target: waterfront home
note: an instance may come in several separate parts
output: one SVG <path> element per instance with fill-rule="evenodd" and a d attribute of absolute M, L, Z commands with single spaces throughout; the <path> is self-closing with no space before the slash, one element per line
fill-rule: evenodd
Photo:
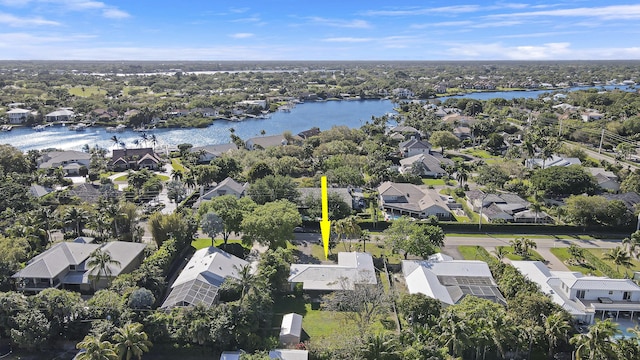
<path fill-rule="evenodd" d="M 64 108 L 49 113 L 45 115 L 45 118 L 47 122 L 63 122 L 70 121 L 75 117 L 75 113 L 70 109 Z"/>
<path fill-rule="evenodd" d="M 30 110 L 18 108 L 15 108 L 5 113 L 8 117 L 8 119 L 10 124 L 21 124 L 27 121 L 28 118 L 34 116 L 33 112 Z"/>
<path fill-rule="evenodd" d="M 130 272 L 139 266 L 144 255 L 146 244 L 116 241 L 103 244 L 92 244 L 73 242 L 64 242 L 58 243 L 39 255 L 28 261 L 26 266 L 12 276 L 16 281 L 16 290 L 32 293 L 36 293 L 47 288 L 62 288 L 70 290 L 81 291 L 97 290 L 106 288 L 111 280 L 120 274 Z M 109 254 L 117 263 L 108 264 L 105 269 L 89 268 L 88 263 L 93 253 L 98 249 Z"/>
<path fill-rule="evenodd" d="M 320 130 L 318 127 L 313 127 L 313 128 L 301 132 L 297 134 L 301 139 L 307 139 L 313 136 L 315 136 L 319 135 L 321 131 Z"/>
<path fill-rule="evenodd" d="M 65 151 L 52 151 L 43 153 L 41 157 L 37 159 L 38 168 L 47 170 L 60 168 L 61 166 L 64 171 L 66 176 L 76 176 L 80 175 L 80 169 L 83 168 L 88 169 L 90 164 L 91 156 L 89 153 L 71 150 Z"/>
<path fill-rule="evenodd" d="M 128 149 L 114 149 L 111 160 L 108 165 L 116 171 L 135 170 L 145 168 L 152 170 L 156 170 L 161 166 L 162 162 L 159 155 L 151 148 L 144 148 Z"/>
<path fill-rule="evenodd" d="M 410 126 L 399 125 L 389 129 L 388 133 L 400 133 L 406 138 L 412 139 L 413 138 L 420 140 L 423 136 L 422 132 L 415 128 Z"/>
<path fill-rule="evenodd" d="M 110 110 L 99 108 L 100 109 L 95 109 L 91 111 L 90 116 L 91 119 L 96 121 L 103 122 L 107 122 L 118 119 L 118 113 L 114 110 Z"/>
<path fill-rule="evenodd" d="M 194 306 L 200 304 L 211 306 L 218 300 L 218 290 L 227 279 L 240 279 L 239 273 L 245 266 L 249 266 L 248 262 L 224 251 L 218 248 L 212 246 L 198 250 L 194 254 L 171 286 L 170 292 L 160 308 L 166 309 L 176 307 Z"/>
<path fill-rule="evenodd" d="M 452 217 L 448 203 L 433 189 L 422 189 L 414 184 L 402 183 L 384 182 L 377 188 L 379 195 L 379 202 L 380 208 L 386 212 L 388 217 L 391 218 L 398 216 L 406 216 L 418 219 L 425 219 L 431 216 L 435 216 L 441 220 L 450 220 Z"/>
<path fill-rule="evenodd" d="M 604 319 L 610 317 L 617 319 L 622 318 L 636 319 L 640 313 L 640 287 L 630 279 L 613 279 L 605 277 L 587 276 L 579 272 L 563 271 L 552 271 L 543 263 L 539 261 L 511 261 L 512 265 L 518 269 L 525 277 L 539 285 L 541 291 L 547 295 L 557 304 L 572 315 L 576 320 L 589 324 L 593 323 L 594 319 Z"/>
<path fill-rule="evenodd" d="M 471 295 L 492 301 L 502 305 L 506 305 L 506 301 L 500 292 L 488 266 L 485 262 L 474 260 L 455 260 L 451 257 L 441 253 L 430 256 L 428 260 L 402 260 L 402 271 L 410 294 L 420 293 L 440 301 L 444 306 L 457 304 L 466 296 Z"/>
<path fill-rule="evenodd" d="M 373 259 L 369 253 L 357 252 L 338 252 L 338 264 L 292 264 L 290 268 L 290 275 L 288 280 L 292 288 L 298 283 L 302 283 L 303 290 L 319 293 L 340 290 L 353 290 L 355 285 L 362 284 L 374 285 L 377 284 L 377 279 Z"/>
<path fill-rule="evenodd" d="M 198 114 L 204 117 L 216 117 L 220 116 L 219 111 L 213 108 L 196 108 L 191 110 L 191 113 Z"/>
<path fill-rule="evenodd" d="M 204 146 L 192 147 L 189 151 L 198 155 L 198 163 L 202 164 L 209 163 L 214 159 L 221 156 L 225 153 L 238 149 L 237 145 L 233 143 L 228 143 L 226 144 L 208 145 Z"/>

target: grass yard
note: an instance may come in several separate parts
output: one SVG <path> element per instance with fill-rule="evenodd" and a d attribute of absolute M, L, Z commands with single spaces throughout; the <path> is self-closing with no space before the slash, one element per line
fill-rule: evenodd
<path fill-rule="evenodd" d="M 589 264 L 584 264 L 587 266 L 570 265 L 566 262 L 572 258 L 568 251 L 568 248 L 551 248 L 550 250 L 552 254 L 562 261 L 571 271 L 576 271 L 582 273 L 586 275 L 603 276 L 602 272 L 594 268 Z"/>
<path fill-rule="evenodd" d="M 601 261 L 615 270 L 617 266 L 612 261 L 604 258 L 605 253 L 609 252 L 609 249 L 592 249 L 590 248 L 585 250 L 593 254 Z M 624 276 L 625 272 L 632 274 L 635 271 L 640 271 L 640 261 L 632 257 L 631 260 L 632 266 L 628 269 L 622 266 L 619 266 L 618 272 Z M 591 264 L 593 265 L 597 268 L 597 264 Z"/>
<path fill-rule="evenodd" d="M 191 245 L 197 250 L 211 246 L 211 239 L 209 238 L 199 238 L 192 241 Z M 242 244 L 241 240 L 237 239 L 231 239 L 227 242 L 230 244 L 235 244 L 233 243 L 239 244 L 248 249 L 252 247 L 248 247 Z M 214 246 L 219 247 L 220 245 L 224 243 L 223 239 L 216 239 L 214 242 Z"/>
<path fill-rule="evenodd" d="M 489 237 L 505 239 L 512 239 L 519 238 L 523 237 L 531 239 L 547 239 L 570 240 L 595 240 L 595 238 L 589 235 L 560 235 L 532 234 L 528 234 L 524 235 L 520 234 L 509 234 L 487 233 L 447 233 L 446 236 L 453 237 L 485 238 Z"/>
<path fill-rule="evenodd" d="M 526 259 L 522 256 L 514 254 L 513 251 L 513 247 L 509 246 L 501 246 L 496 248 L 501 248 L 505 251 L 506 251 L 505 257 L 511 260 L 519 261 L 521 260 L 536 261 L 540 261 L 544 262 L 545 260 L 541 255 L 534 250 L 530 248 L 528 252 L 530 256 Z"/>
<path fill-rule="evenodd" d="M 474 149 L 465 149 L 461 151 L 461 153 L 467 154 L 483 159 L 496 159 L 500 158 L 500 157 L 492 155 L 487 151 L 486 150 L 473 148 Z"/>
<path fill-rule="evenodd" d="M 88 97 L 94 95 L 106 95 L 106 90 L 103 90 L 95 86 L 75 86 L 77 87 L 72 87 L 68 90 L 70 94 L 75 96 L 82 97 Z"/>
<path fill-rule="evenodd" d="M 180 159 L 176 158 L 172 158 L 171 161 L 171 163 L 173 170 L 180 171 L 184 174 L 186 171 L 185 167 L 182 165 Z"/>
<path fill-rule="evenodd" d="M 123 175 L 118 177 L 113 180 L 115 182 L 127 182 L 128 178 L 128 175 L 126 174 Z M 171 178 L 170 177 L 165 175 L 159 174 L 154 174 L 162 181 L 167 181 Z"/>
<path fill-rule="evenodd" d="M 458 250 L 465 260 L 481 260 L 484 255 L 488 254 L 490 255 L 486 249 L 480 246 L 464 245 L 460 245 L 462 246 L 458 246 Z"/>
<path fill-rule="evenodd" d="M 440 178 L 438 179 L 426 178 L 421 180 L 424 185 L 433 186 L 442 186 L 447 185 L 444 179 Z M 451 186 L 454 186 L 458 183 L 454 180 L 449 180 Z"/>

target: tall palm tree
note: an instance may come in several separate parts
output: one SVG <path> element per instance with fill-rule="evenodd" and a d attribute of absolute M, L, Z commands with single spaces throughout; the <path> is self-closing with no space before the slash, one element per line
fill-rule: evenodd
<path fill-rule="evenodd" d="M 612 261 L 616 266 L 616 272 L 619 272 L 619 266 L 621 265 L 627 268 L 631 267 L 633 265 L 631 261 L 631 257 L 628 252 L 623 249 L 619 246 L 617 246 L 609 251 L 603 255 L 603 258 Z"/>
<path fill-rule="evenodd" d="M 181 170 L 173 169 L 171 172 L 171 176 L 172 180 L 182 180 L 184 176 L 183 172 Z"/>
<path fill-rule="evenodd" d="M 553 360 L 554 350 L 556 347 L 559 340 L 566 340 L 571 329 L 571 325 L 569 320 L 563 312 L 559 311 L 546 317 L 544 324 L 544 328 L 545 334 L 547 338 L 549 346 L 548 353 L 548 358 Z"/>
<path fill-rule="evenodd" d="M 127 323 L 121 328 L 119 328 L 117 333 L 113 337 L 114 341 L 116 342 L 115 347 L 120 360 L 130 360 L 135 359 L 140 360 L 145 352 L 148 352 L 152 344 L 148 339 L 148 335 L 143 330 L 143 325 L 139 323 Z"/>
<path fill-rule="evenodd" d="M 507 253 L 507 252 L 503 246 L 499 246 L 495 248 L 494 253 L 497 258 L 501 261 L 503 260 Z"/>
<path fill-rule="evenodd" d="M 76 235 L 77 236 L 81 236 L 83 227 L 89 220 L 89 214 L 87 210 L 75 206 L 73 206 L 66 209 L 62 215 L 62 219 L 64 222 L 65 226 L 72 226 Z"/>
<path fill-rule="evenodd" d="M 456 172 L 456 180 L 458 181 L 460 189 L 461 188 L 463 187 L 465 182 L 468 180 L 469 174 L 467 169 L 463 168 L 459 168 Z"/>
<path fill-rule="evenodd" d="M 113 349 L 113 345 L 107 341 L 101 341 L 100 337 L 89 335 L 87 335 L 81 342 L 76 345 L 77 349 L 83 350 L 85 351 L 80 353 L 74 358 L 80 360 L 117 360 L 118 358 L 117 354 Z"/>
<path fill-rule="evenodd" d="M 465 319 L 459 318 L 453 311 L 448 311 L 441 317 L 441 321 L 439 322 L 440 336 L 439 334 L 440 340 L 443 346 L 447 347 L 449 354 L 456 358 L 462 355 L 462 352 L 467 348 L 469 336 L 467 326 Z"/>
<path fill-rule="evenodd" d="M 237 282 L 241 288 L 241 294 L 240 301 L 239 305 L 242 306 L 244 299 L 253 287 L 256 279 L 253 273 L 250 265 L 247 265 L 240 268 L 235 268 L 238 272 L 238 277 Z"/>
<path fill-rule="evenodd" d="M 534 219 L 534 223 L 537 223 L 538 218 L 539 214 L 542 210 L 543 205 L 541 202 L 535 201 L 530 204 L 530 210 L 534 212 L 535 217 Z"/>
<path fill-rule="evenodd" d="M 578 360 L 586 359 L 590 360 L 603 359 L 609 359 L 614 357 L 615 353 L 615 344 L 612 337 L 620 332 L 616 325 L 609 319 L 602 321 L 596 320 L 596 323 L 589 328 L 589 332 L 585 334 L 575 334 L 570 340 L 570 344 L 575 345 L 575 359 Z"/>
<path fill-rule="evenodd" d="M 633 256 L 635 252 L 636 258 L 640 259 L 640 253 L 636 253 L 636 249 L 640 246 L 640 231 L 636 231 L 630 235 L 631 236 L 622 240 L 623 244 L 625 244 L 629 253 L 629 254 Z"/>
<path fill-rule="evenodd" d="M 100 249 L 96 249 L 91 255 L 87 263 L 89 270 L 90 277 L 92 277 L 94 282 L 94 289 L 98 282 L 99 282 L 103 275 L 108 279 L 110 279 L 112 273 L 111 270 L 110 265 L 119 266 L 121 265 L 119 261 L 112 259 L 111 254 L 107 251 L 103 251 Z"/>
<path fill-rule="evenodd" d="M 115 147 L 117 147 L 119 144 L 120 146 L 121 140 L 115 135 L 113 135 L 110 139 L 114 146 Z"/>
<path fill-rule="evenodd" d="M 579 263 L 581 263 L 585 260 L 584 255 L 584 250 L 580 247 L 574 244 L 571 244 L 568 248 L 567 250 L 569 254 L 574 259 Z"/>

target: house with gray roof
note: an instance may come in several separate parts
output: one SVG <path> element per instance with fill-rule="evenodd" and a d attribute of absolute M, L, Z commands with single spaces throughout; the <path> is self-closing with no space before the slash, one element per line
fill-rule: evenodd
<path fill-rule="evenodd" d="M 8 119 L 10 124 L 21 124 L 27 121 L 28 118 L 33 117 L 38 113 L 30 110 L 18 108 L 14 108 L 6 112 Z"/>
<path fill-rule="evenodd" d="M 523 223 L 548 223 L 553 221 L 550 216 L 543 211 L 535 212 L 529 209 L 531 204 L 516 194 L 503 192 L 495 193 L 486 193 L 480 190 L 471 190 L 465 192 L 467 203 L 475 212 L 480 212 L 482 207 L 482 217 L 491 222 L 501 221 Z"/>
<path fill-rule="evenodd" d="M 29 191 L 32 195 L 38 198 L 42 197 L 54 191 L 50 188 L 46 187 L 36 184 L 32 184 Z"/>
<path fill-rule="evenodd" d="M 67 176 L 78 176 L 82 167 L 89 169 L 91 157 L 91 155 L 85 152 L 70 150 L 65 151 L 52 151 L 43 153 L 41 157 L 37 160 L 38 168 L 41 169 L 56 169 L 61 166 Z"/>
<path fill-rule="evenodd" d="M 233 195 L 237 198 L 242 198 L 245 194 L 245 192 L 248 187 L 248 183 L 242 184 L 229 177 L 226 178 L 215 186 L 215 187 L 203 194 L 200 200 L 210 200 L 215 197 L 226 195 Z"/>
<path fill-rule="evenodd" d="M 365 207 L 364 197 L 361 192 L 354 188 L 349 187 L 345 188 L 340 188 L 328 187 L 327 192 L 337 195 L 343 201 L 351 207 L 351 209 L 357 210 Z M 298 188 L 298 190 L 300 197 L 299 207 L 308 208 L 304 202 L 306 198 L 313 197 L 317 199 L 321 199 L 321 188 Z"/>
<path fill-rule="evenodd" d="M 45 115 L 46 121 L 50 122 L 63 121 L 68 121 L 72 120 L 75 116 L 75 114 L 72 110 L 68 109 L 60 109 L 49 113 Z"/>
<path fill-rule="evenodd" d="M 638 207 L 640 203 L 640 195 L 634 192 L 627 192 L 625 193 L 620 193 L 616 194 L 608 193 L 604 193 L 603 196 L 608 200 L 619 200 L 623 202 L 627 208 L 631 213 L 635 213 L 635 212 Z"/>
<path fill-rule="evenodd" d="M 288 279 L 289 283 L 293 286 L 298 283 L 302 283 L 303 290 L 310 291 L 324 292 L 340 290 L 353 290 L 357 284 L 366 284 L 373 285 L 377 284 L 377 279 L 373 263 L 373 259 L 369 253 L 357 252 L 338 252 L 338 264 L 292 264 L 290 268 L 290 275 Z"/>
<path fill-rule="evenodd" d="M 404 158 L 400 160 L 400 166 L 397 170 L 402 174 L 413 173 L 422 177 L 439 178 L 448 174 L 442 167 L 446 165 L 452 165 L 455 163 L 451 160 L 443 157 L 438 153 L 433 154 L 427 153 L 422 153 L 410 157 Z M 415 173 L 416 170 L 419 173 Z"/>
<path fill-rule="evenodd" d="M 194 306 L 201 303 L 207 306 L 213 305 L 218 300 L 218 291 L 221 285 L 228 279 L 239 279 L 239 271 L 250 263 L 215 247 L 208 247 L 196 251 L 180 274 L 171 286 L 171 290 L 161 307 L 165 309 L 176 307 Z"/>
<path fill-rule="evenodd" d="M 553 155 L 546 159 L 539 158 L 527 159 L 525 161 L 525 166 L 530 169 L 538 168 L 545 169 L 550 167 L 559 166 L 565 167 L 572 165 L 581 165 L 581 160 L 578 158 L 563 157 L 555 155 Z"/>
<path fill-rule="evenodd" d="M 594 319 L 604 319 L 610 317 L 617 319 L 623 317 L 634 319 L 640 314 L 640 287 L 630 279 L 615 279 L 585 275 L 579 272 L 563 271 L 552 271 L 543 263 L 539 261 L 511 261 L 512 265 L 522 273 L 525 277 L 539 285 L 541 291 L 551 298 L 553 302 L 557 304 L 572 315 L 577 320 L 589 324 L 593 323 Z"/>
<path fill-rule="evenodd" d="M 402 271 L 410 294 L 420 293 L 440 301 L 444 306 L 457 304 L 465 297 L 470 295 L 490 300 L 502 305 L 506 305 L 506 301 L 500 292 L 488 266 L 485 262 L 474 260 L 455 260 L 449 256 L 440 253 L 430 256 L 428 260 L 402 260 Z"/>
<path fill-rule="evenodd" d="M 421 154 L 430 154 L 432 146 L 428 141 L 424 140 L 419 140 L 414 137 L 413 136 L 410 140 L 403 142 L 399 144 L 399 151 L 402 156 L 406 158 L 409 157 Z"/>
<path fill-rule="evenodd" d="M 620 189 L 620 184 L 618 181 L 618 177 L 612 171 L 608 171 L 603 168 L 586 167 L 586 169 L 594 178 L 597 184 L 601 189 L 612 192 L 617 193 Z"/>
<path fill-rule="evenodd" d="M 80 291 L 96 290 L 107 287 L 109 280 L 122 273 L 127 273 L 138 267 L 144 255 L 145 244 L 117 241 L 104 244 L 98 244 L 75 242 L 63 242 L 55 244 L 49 249 L 27 262 L 26 266 L 12 276 L 16 281 L 17 290 L 32 293 L 36 293 L 47 288 L 61 288 Z M 118 264 L 109 264 L 107 271 L 100 274 L 101 280 L 97 282 L 93 281 L 98 274 L 87 266 L 93 253 L 99 249 L 109 253 L 112 259 L 118 262 Z"/>
<path fill-rule="evenodd" d="M 387 218 L 392 218 L 396 216 L 407 216 L 420 219 L 425 219 L 432 215 L 437 217 L 441 220 L 446 220 L 451 219 L 452 215 L 449 207 L 444 199 L 433 189 L 422 189 L 414 184 L 402 183 L 384 182 L 378 188 L 380 208 L 387 213 Z"/>
<path fill-rule="evenodd" d="M 233 143 L 226 144 L 222 144 L 201 146 L 191 148 L 190 152 L 198 155 L 198 163 L 208 163 L 214 159 L 221 156 L 221 155 L 230 151 L 238 149 L 237 145 Z"/>
<path fill-rule="evenodd" d="M 114 149 L 112 155 L 111 161 L 109 162 L 109 166 L 115 170 L 120 171 L 132 169 L 135 170 L 145 168 L 153 170 L 158 169 L 162 163 L 160 156 L 151 148 L 142 148 L 128 149 Z"/>

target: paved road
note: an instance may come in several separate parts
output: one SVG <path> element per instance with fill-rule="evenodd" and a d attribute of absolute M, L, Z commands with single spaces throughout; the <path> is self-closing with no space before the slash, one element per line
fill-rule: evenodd
<path fill-rule="evenodd" d="M 631 164 L 627 162 L 619 162 L 613 157 L 598 153 L 598 152 L 588 148 L 567 142 L 563 142 L 567 145 L 574 148 L 578 148 L 584 151 L 588 156 L 600 161 L 603 160 L 612 164 L 620 164 L 627 168 L 628 168 L 634 171 L 640 169 L 640 167 L 636 165 Z"/>

